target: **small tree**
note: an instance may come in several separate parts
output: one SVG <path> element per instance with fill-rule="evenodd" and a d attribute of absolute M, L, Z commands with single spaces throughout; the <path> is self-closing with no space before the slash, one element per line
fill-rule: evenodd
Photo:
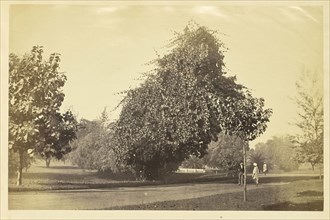
<path fill-rule="evenodd" d="M 225 101 L 221 106 L 222 111 L 227 115 L 226 119 L 221 121 L 226 133 L 231 135 L 234 134 L 247 144 L 243 144 L 243 152 L 244 174 L 244 201 L 248 200 L 247 199 L 246 176 L 247 171 L 246 168 L 247 162 L 246 164 L 247 157 L 246 153 L 248 142 L 253 140 L 260 135 L 266 130 L 269 119 L 272 114 L 272 109 L 264 109 L 264 98 L 254 98 L 248 90 L 244 92 L 244 97 L 239 99 L 235 98 L 228 97 Z"/>
<path fill-rule="evenodd" d="M 299 162 L 307 162 L 311 164 L 313 171 L 316 164 L 320 164 L 320 170 L 323 163 L 323 138 L 324 132 L 323 99 L 323 90 L 322 81 L 319 74 L 312 74 L 308 72 L 302 74 L 301 78 L 296 82 L 297 96 L 295 97 L 295 101 L 299 110 L 297 119 L 295 125 L 301 130 L 301 134 L 292 139 L 296 146 L 296 157 Z"/>
<path fill-rule="evenodd" d="M 37 120 L 41 126 L 39 128 L 40 133 L 45 141 L 38 146 L 37 151 L 42 157 L 46 163 L 46 167 L 50 167 L 50 162 L 52 158 L 56 158 L 57 160 L 62 159 L 64 155 L 68 153 L 72 150 L 71 147 L 70 142 L 76 138 L 76 134 L 78 127 L 78 123 L 75 117 L 69 109 L 64 114 L 58 113 L 53 114 L 55 115 L 50 115 L 49 119 L 42 118 Z M 50 127 L 46 122 L 45 124 L 46 120 L 51 122 Z"/>
<path fill-rule="evenodd" d="M 60 55 L 56 53 L 51 54 L 48 61 L 43 61 L 43 49 L 39 46 L 34 46 L 30 53 L 26 54 L 21 58 L 14 54 L 9 54 L 9 148 L 19 154 L 19 163 L 17 169 L 17 185 L 22 185 L 22 173 L 24 157 L 28 149 L 37 149 L 44 148 L 46 139 L 42 134 L 45 127 L 49 128 L 53 126 L 53 118 L 57 115 L 64 97 L 62 89 L 66 81 L 66 77 L 63 73 L 59 72 Z M 56 129 L 48 134 L 56 136 Z"/>

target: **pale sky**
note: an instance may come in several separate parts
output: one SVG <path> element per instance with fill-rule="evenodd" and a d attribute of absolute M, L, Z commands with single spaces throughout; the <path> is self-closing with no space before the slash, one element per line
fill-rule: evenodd
<path fill-rule="evenodd" d="M 146 63 L 156 58 L 156 51 L 163 52 L 164 47 L 173 36 L 173 31 L 181 32 L 191 19 L 199 24 L 220 32 L 219 37 L 230 50 L 224 56 L 229 75 L 237 75 L 237 82 L 249 87 L 256 97 L 263 97 L 266 101 L 266 106 L 274 110 L 267 130 L 261 137 L 256 139 L 252 144 L 266 141 L 275 135 L 280 135 L 294 132 L 294 127 L 288 124 L 296 117 L 296 106 L 290 98 L 295 95 L 295 82 L 304 68 L 323 74 L 323 14 L 322 7 L 314 6 L 226 6 L 216 2 L 185 4 L 175 4 L 170 2 L 156 5 L 131 5 L 127 4 L 103 2 L 103 5 L 11 5 L 9 21 L 9 51 L 18 54 L 22 54 L 31 50 L 33 45 L 43 45 L 45 52 L 45 59 L 51 52 L 58 52 L 62 54 L 61 70 L 66 72 L 68 79 L 64 89 L 65 97 L 62 109 L 72 108 L 74 112 L 79 114 L 79 118 L 96 119 L 106 106 L 110 112 L 117 104 L 122 97 L 114 94 L 139 84 L 138 80 L 140 73 L 150 69 Z M 118 118 L 118 111 L 110 113 L 112 119 Z"/>

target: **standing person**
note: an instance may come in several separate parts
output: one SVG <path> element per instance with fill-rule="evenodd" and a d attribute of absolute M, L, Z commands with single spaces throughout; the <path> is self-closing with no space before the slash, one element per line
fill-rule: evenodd
<path fill-rule="evenodd" d="M 256 185 L 257 187 L 259 183 L 259 169 L 257 165 L 257 163 L 253 163 L 254 168 L 253 170 L 252 177 Z"/>
<path fill-rule="evenodd" d="M 263 165 L 263 173 L 266 177 L 266 174 L 268 171 L 266 162 L 264 162 Z"/>
<path fill-rule="evenodd" d="M 243 185 L 244 179 L 244 166 L 243 161 L 241 161 L 238 168 L 238 185 Z"/>

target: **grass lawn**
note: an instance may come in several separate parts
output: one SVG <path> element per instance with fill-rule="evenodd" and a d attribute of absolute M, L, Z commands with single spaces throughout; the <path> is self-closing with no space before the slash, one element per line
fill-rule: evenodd
<path fill-rule="evenodd" d="M 243 192 L 222 194 L 193 199 L 187 199 L 183 200 L 159 202 L 155 203 L 139 205 L 119 207 L 109 208 L 115 210 L 266 210 L 299 211 L 323 211 L 323 181 L 316 178 L 312 178 L 307 180 L 299 180 L 284 184 L 276 185 L 265 188 L 256 187 L 256 188 L 248 191 L 247 196 L 247 202 L 243 202 Z"/>
<path fill-rule="evenodd" d="M 30 167 L 27 172 L 23 171 L 23 185 L 19 186 L 16 185 L 16 176 L 14 175 L 9 176 L 8 180 L 9 192 L 22 191 L 32 191 L 55 190 L 78 189 L 91 189 L 102 188 L 134 186 L 181 183 L 188 182 L 198 182 L 213 181 L 221 178 L 224 181 L 235 181 L 230 178 L 224 177 L 224 174 L 212 175 L 207 175 L 204 173 L 173 173 L 163 178 L 163 180 L 153 181 L 136 181 L 132 176 L 126 175 L 101 175 L 95 171 L 87 170 L 83 170 L 77 167 L 61 162 L 53 161 L 49 168 L 45 167 L 44 161 L 38 161 Z"/>
<path fill-rule="evenodd" d="M 54 190 L 79 189 L 91 189 L 102 188 L 134 186 L 169 184 L 192 182 L 213 182 L 215 181 L 221 183 L 237 183 L 235 178 L 226 177 L 223 173 L 213 174 L 215 173 L 174 173 L 164 177 L 162 180 L 154 181 L 136 181 L 132 176 L 126 175 L 101 175 L 95 171 L 83 170 L 70 164 L 59 161 L 52 161 L 51 166 L 47 168 L 44 161 L 39 160 L 31 166 L 27 172 L 23 171 L 23 186 L 16 186 L 16 175 L 9 176 L 8 180 L 9 192 L 22 191 L 31 191 Z M 263 177 L 262 178 L 263 183 L 287 181 L 294 181 L 306 179 L 306 177 L 289 174 L 272 174 L 271 176 Z M 317 175 L 317 172 L 314 173 L 309 170 L 304 170 L 304 173 Z M 251 178 L 248 178 L 248 183 L 251 183 Z"/>

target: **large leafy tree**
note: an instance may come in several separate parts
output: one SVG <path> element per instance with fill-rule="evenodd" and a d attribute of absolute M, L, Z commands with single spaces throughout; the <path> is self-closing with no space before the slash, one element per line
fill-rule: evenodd
<path fill-rule="evenodd" d="M 297 95 L 295 98 L 295 101 L 298 108 L 298 116 L 296 120 L 295 125 L 300 129 L 301 133 L 294 138 L 293 139 L 294 144 L 295 142 L 297 152 L 296 157 L 299 162 L 306 162 L 310 163 L 313 169 L 316 164 L 323 164 L 323 144 L 324 126 L 323 103 L 323 89 L 321 75 L 316 73 L 312 74 L 308 72 L 304 72 L 296 83 Z"/>
<path fill-rule="evenodd" d="M 60 55 L 56 53 L 51 54 L 48 61 L 43 60 L 43 48 L 40 46 L 34 46 L 30 53 L 28 53 L 21 57 L 14 54 L 10 54 L 9 59 L 9 148 L 13 151 L 18 153 L 19 157 L 19 163 L 17 169 L 18 176 L 17 181 L 18 186 L 22 184 L 22 171 L 24 160 L 24 156 L 28 150 L 32 151 L 46 147 L 45 143 L 50 136 L 54 137 L 58 136 L 57 124 L 58 120 L 60 107 L 64 98 L 64 94 L 62 88 L 66 81 L 66 77 L 63 73 L 59 71 Z M 43 135 L 47 132 L 48 136 Z"/>
<path fill-rule="evenodd" d="M 236 117 L 241 117 L 243 123 L 245 119 L 252 120 L 250 114 L 262 114 L 253 118 L 252 126 L 263 127 L 268 118 L 262 112 L 263 102 L 254 99 L 244 92 L 243 86 L 236 83 L 236 78 L 226 76 L 223 52 L 225 48 L 214 32 L 197 25 L 188 25 L 182 33 L 178 33 L 170 44 L 170 52 L 166 55 L 155 60 L 156 68 L 138 88 L 129 90 L 122 104 L 123 108 L 117 123 L 116 135 L 118 139 L 118 143 L 127 150 L 122 159 L 137 172 L 143 171 L 146 178 L 157 178 L 160 174 L 176 169 L 180 163 L 191 155 L 201 157 L 206 154 L 208 145 L 212 140 L 216 141 L 221 130 L 235 131 L 246 131 L 247 127 L 243 124 L 241 128 L 233 129 L 236 124 L 228 126 L 230 120 Z M 253 102 L 251 112 L 239 113 L 244 110 L 244 104 L 249 101 Z M 236 115 L 233 115 L 227 107 L 237 107 Z"/>

